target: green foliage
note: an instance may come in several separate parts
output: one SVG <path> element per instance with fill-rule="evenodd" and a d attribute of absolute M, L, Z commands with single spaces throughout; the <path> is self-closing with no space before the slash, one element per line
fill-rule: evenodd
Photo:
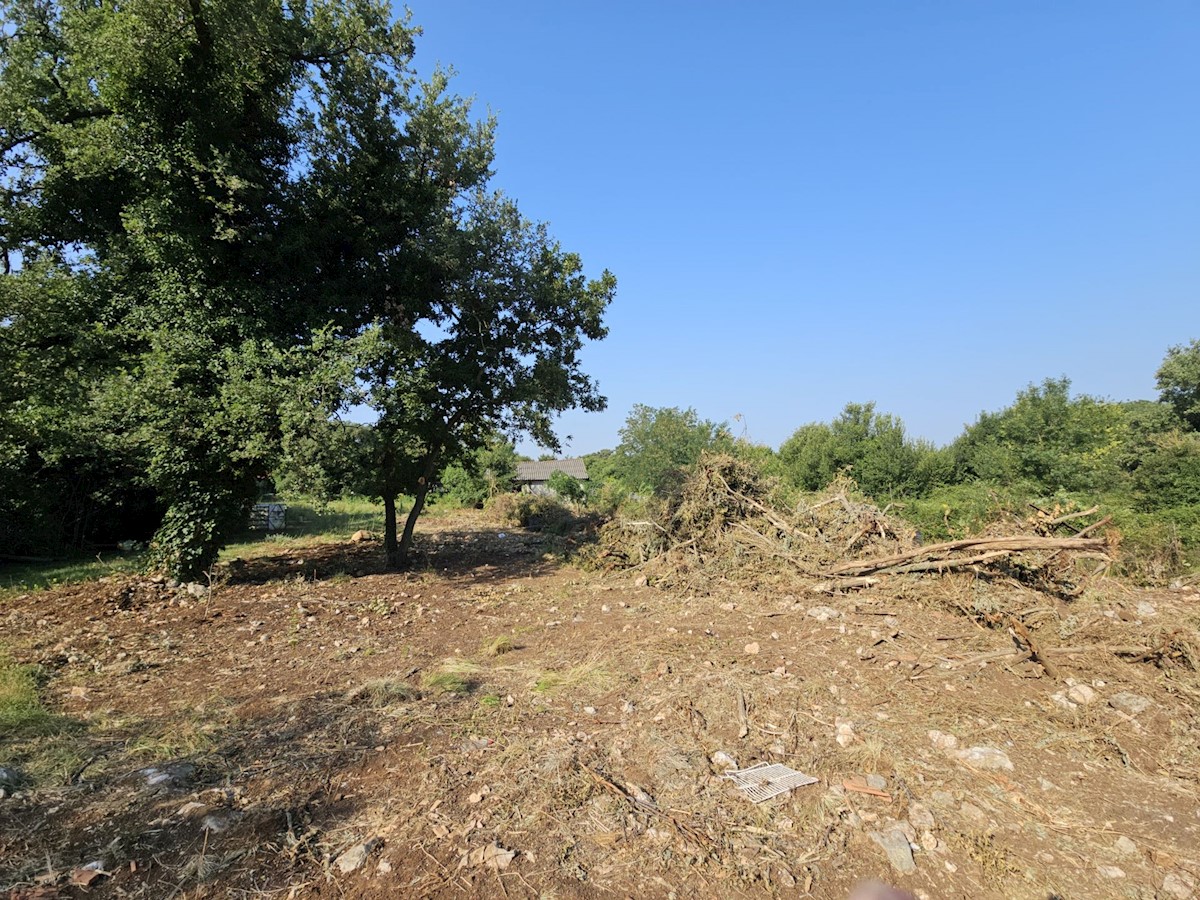
<path fill-rule="evenodd" d="M 6 655 L 0 652 L 0 736 L 34 732 L 43 733 L 55 729 L 58 719 L 41 704 L 38 689 L 38 670 L 34 667 L 18 665 Z"/>
<path fill-rule="evenodd" d="M 1145 511 L 1192 508 L 1200 511 L 1200 433 L 1172 431 L 1153 436 L 1148 453 L 1144 453 L 1133 475 L 1136 507 Z"/>
<path fill-rule="evenodd" d="M 949 468 L 942 453 L 926 442 L 913 442 L 906 437 L 903 424 L 897 417 L 876 412 L 874 403 L 858 404 L 852 403 L 847 405 L 839 417 L 829 424 L 814 423 L 801 427 L 780 447 L 779 458 L 783 474 L 790 483 L 805 490 L 814 491 L 824 487 L 840 474 L 849 474 L 866 494 L 877 498 L 919 495 L 946 478 Z"/>
<path fill-rule="evenodd" d="M 705 451 L 729 450 L 733 442 L 728 425 L 700 419 L 695 409 L 655 408 L 639 404 L 633 407 L 620 434 L 621 442 L 612 454 L 610 473 L 632 491 L 647 491 L 664 497 Z"/>
<path fill-rule="evenodd" d="M 1181 420 L 1193 431 L 1200 431 L 1200 339 L 1194 339 L 1189 344 L 1171 347 L 1157 373 L 1157 384 L 1162 402 L 1172 407 Z"/>
<path fill-rule="evenodd" d="M 534 530 L 560 534 L 568 532 L 576 522 L 575 515 L 554 496 L 523 492 L 497 495 L 488 504 L 486 508 L 491 518 L 509 527 L 526 527 Z"/>
<path fill-rule="evenodd" d="M 492 437 L 487 443 L 466 454 L 457 461 L 445 467 L 439 478 L 441 489 L 439 496 L 459 506 L 481 508 L 490 498 L 512 489 L 512 481 L 516 472 L 517 456 L 514 444 L 498 435 Z"/>
<path fill-rule="evenodd" d="M 1085 396 L 1071 398 L 1069 379 L 1048 379 L 1040 386 L 1031 385 L 1019 393 L 1013 405 L 997 413 L 984 413 L 953 445 L 959 480 L 976 479 L 992 483 L 1029 482 L 1045 492 L 1107 490 L 1116 487 L 1123 477 L 1120 470 L 1121 451 L 1129 435 L 1127 417 L 1121 405 Z"/>
<path fill-rule="evenodd" d="M 547 486 L 556 496 L 573 503 L 581 503 L 586 501 L 587 491 L 584 482 L 562 471 L 554 471 L 547 481 Z"/>

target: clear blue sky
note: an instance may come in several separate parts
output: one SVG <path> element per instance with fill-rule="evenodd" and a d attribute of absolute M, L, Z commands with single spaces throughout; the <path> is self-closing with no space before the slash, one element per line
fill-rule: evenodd
<path fill-rule="evenodd" d="M 1193 2 L 724 3 L 706 2 L 487 2 L 483 0 L 412 0 L 419 70 L 453 64 L 456 90 L 498 116 L 496 181 L 595 273 L 608 267 L 620 282 L 606 341 L 588 346 L 584 362 L 610 400 L 607 413 L 564 416 L 573 454 L 612 446 L 632 404 L 693 407 L 705 418 L 731 421 L 740 413 L 752 440 L 776 446 L 802 423 L 832 419 L 848 401 L 871 401 L 904 420 L 911 434 L 947 443 L 982 411 L 1003 408 L 1028 383 L 1067 374 L 1077 392 L 1116 399 L 1154 398 L 1154 374 L 1168 346 L 1200 336 L 1200 5 Z"/>

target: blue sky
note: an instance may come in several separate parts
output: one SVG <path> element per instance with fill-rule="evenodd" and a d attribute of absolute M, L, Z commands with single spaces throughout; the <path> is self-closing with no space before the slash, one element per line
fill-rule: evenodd
<path fill-rule="evenodd" d="M 830 420 L 849 402 L 871 401 L 904 420 L 911 434 L 945 444 L 982 411 L 1003 408 L 1028 383 L 1067 374 L 1077 392 L 1116 399 L 1154 398 L 1154 373 L 1168 347 L 1200 336 L 1200 5 L 1189 2 L 979 2 L 937 3 L 483 2 L 479 0 L 412 0 L 420 72 L 440 62 L 456 68 L 455 89 L 498 117 L 496 183 L 597 273 L 608 267 L 620 282 L 605 341 L 587 347 L 584 364 L 610 400 L 607 413 L 566 415 L 561 424 L 574 454 L 612 446 L 631 405 L 694 407 L 705 418 L 731 421 L 756 441 L 776 446 L 803 423 Z"/>

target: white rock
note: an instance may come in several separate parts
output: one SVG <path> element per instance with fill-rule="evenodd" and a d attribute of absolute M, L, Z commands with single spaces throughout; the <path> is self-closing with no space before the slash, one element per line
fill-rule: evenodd
<path fill-rule="evenodd" d="M 1117 853 L 1124 856 L 1131 856 L 1137 854 L 1137 846 L 1128 836 L 1120 836 L 1114 843 L 1114 848 Z"/>
<path fill-rule="evenodd" d="M 806 615 L 822 622 L 838 618 L 842 615 L 838 610 L 828 606 L 816 606 L 808 609 Z"/>
<path fill-rule="evenodd" d="M 348 874 L 362 867 L 370 853 L 379 842 L 379 839 L 372 839 L 366 842 L 352 846 L 337 857 L 335 864 L 343 874 Z"/>
<path fill-rule="evenodd" d="M 736 758 L 724 751 L 717 751 L 712 755 L 711 760 L 714 767 L 721 769 L 738 769 L 738 764 Z"/>
<path fill-rule="evenodd" d="M 869 837 L 876 843 L 883 848 L 893 868 L 902 873 L 909 874 L 915 872 L 917 867 L 913 858 L 910 841 L 899 827 L 893 827 L 881 832 L 875 831 L 869 832 Z"/>
<path fill-rule="evenodd" d="M 1157 616 L 1157 610 L 1154 605 L 1147 601 L 1140 601 L 1137 605 L 1136 609 L 1138 617 L 1148 618 Z"/>
<path fill-rule="evenodd" d="M 931 730 L 927 733 L 933 748 L 946 751 L 956 749 L 958 745 L 958 739 L 953 735 L 947 734 L 938 730 Z"/>
<path fill-rule="evenodd" d="M 745 653 L 752 655 L 757 655 L 760 651 L 760 645 L 756 642 L 752 642 L 744 646 Z"/>
<path fill-rule="evenodd" d="M 1096 872 L 1102 877 L 1110 879 L 1120 879 L 1124 878 L 1126 873 L 1121 868 L 1114 866 L 1106 866 L 1102 865 L 1096 867 Z"/>
<path fill-rule="evenodd" d="M 1194 896 L 1195 881 L 1191 876 L 1185 873 L 1177 873 L 1173 872 L 1166 875 L 1163 880 L 1162 887 L 1162 892 L 1179 900 L 1189 900 Z"/>
<path fill-rule="evenodd" d="M 1127 715 L 1134 716 L 1144 711 L 1151 706 L 1151 701 L 1142 696 L 1127 692 L 1123 692 L 1112 695 L 1108 700 L 1109 706 Z"/>
<path fill-rule="evenodd" d="M 910 804 L 908 811 L 908 817 L 913 826 L 919 829 L 926 830 L 934 828 L 935 821 L 931 811 L 922 804 L 914 802 Z"/>
<path fill-rule="evenodd" d="M 1097 698 L 1097 694 L 1090 686 L 1083 684 L 1078 684 L 1067 690 L 1067 697 L 1074 702 L 1081 705 L 1087 705 L 1093 703 Z"/>
<path fill-rule="evenodd" d="M 959 760 L 973 767 L 988 770 L 1005 770 L 1010 771 L 1014 768 L 1012 763 L 1005 752 L 997 748 L 982 746 L 978 746 L 958 751 L 956 755 Z"/>
<path fill-rule="evenodd" d="M 839 717 L 835 719 L 835 739 L 840 746 L 845 747 L 854 742 L 858 738 L 853 730 L 853 724 L 850 720 Z"/>

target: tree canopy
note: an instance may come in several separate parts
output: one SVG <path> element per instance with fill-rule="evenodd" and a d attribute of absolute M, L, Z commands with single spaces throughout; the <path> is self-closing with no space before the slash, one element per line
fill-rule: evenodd
<path fill-rule="evenodd" d="M 524 429 L 553 447 L 553 415 L 568 407 L 600 408 L 604 400 L 579 366 L 581 344 L 604 336 L 602 316 L 616 285 L 611 275 L 588 281 L 579 261 L 490 189 L 493 122 L 474 119 L 443 71 L 420 83 L 411 70 L 415 31 L 378 0 L 322 0 L 297 6 L 274 0 L 136 0 L 119 6 L 7 0 L 0 5 L 0 249 L 5 273 L 0 292 L 0 372 L 15 402 L 0 415 L 0 487 L 35 478 L 41 498 L 15 491 L 0 512 L 6 526 L 28 515 L 85 519 L 110 486 L 141 487 L 161 513 L 154 544 L 161 564 L 185 577 L 197 576 L 244 517 L 256 480 L 269 472 L 285 450 L 319 438 L 332 414 L 360 401 L 378 415 L 370 437 L 356 442 L 374 460 L 378 495 L 391 502 L 403 489 L 423 497 L 433 471 L 484 442 L 495 429 Z M 392 509 L 390 557 L 399 562 Z"/>

